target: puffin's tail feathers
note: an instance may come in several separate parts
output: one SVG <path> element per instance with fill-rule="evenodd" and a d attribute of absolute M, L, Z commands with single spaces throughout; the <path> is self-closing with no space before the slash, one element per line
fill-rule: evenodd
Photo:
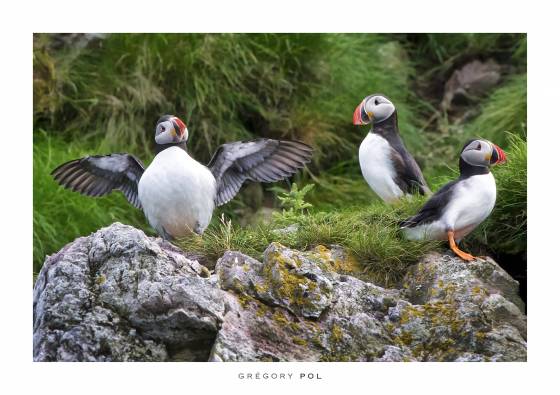
<path fill-rule="evenodd" d="M 417 219 L 418 215 L 416 215 L 411 217 L 410 217 L 398 223 L 398 225 L 401 229 L 404 228 L 411 228 L 417 225 L 418 221 Z"/>

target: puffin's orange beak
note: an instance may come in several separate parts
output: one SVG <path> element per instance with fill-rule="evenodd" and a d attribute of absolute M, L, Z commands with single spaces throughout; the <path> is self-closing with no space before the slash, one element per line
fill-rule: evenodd
<path fill-rule="evenodd" d="M 365 103 L 365 99 L 357 106 L 354 112 L 353 117 L 353 124 L 356 125 L 363 125 L 368 124 L 371 120 L 370 116 L 367 114 L 364 108 Z"/>
<path fill-rule="evenodd" d="M 498 146 L 494 144 L 493 143 L 494 152 L 493 150 L 491 163 L 494 164 L 499 164 L 503 163 L 507 161 L 507 157 L 504 151 Z"/>
<path fill-rule="evenodd" d="M 177 136 L 179 136 L 181 139 L 186 129 L 186 126 L 182 120 L 177 117 L 173 117 L 172 120 L 173 125 L 175 129 Z"/>

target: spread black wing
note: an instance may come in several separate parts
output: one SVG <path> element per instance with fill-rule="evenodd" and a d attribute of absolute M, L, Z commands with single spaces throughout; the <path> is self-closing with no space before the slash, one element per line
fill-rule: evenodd
<path fill-rule="evenodd" d="M 396 172 L 394 182 L 406 193 L 412 194 L 417 192 L 423 195 L 430 195 L 431 192 L 418 165 L 412 156 L 406 151 L 400 152 L 392 148 L 391 154 L 391 158 Z"/>
<path fill-rule="evenodd" d="M 138 197 L 138 183 L 144 171 L 142 163 L 133 155 L 121 153 L 101 156 L 89 156 L 67 162 L 54 169 L 51 174 L 59 184 L 73 191 L 89 196 L 103 196 L 108 194 L 114 190 L 121 190 L 129 202 L 137 208 L 141 208 L 141 204 Z"/>
<path fill-rule="evenodd" d="M 399 226 L 403 228 L 412 228 L 416 226 L 433 222 L 441 217 L 447 205 L 448 205 L 452 198 L 454 190 L 454 187 L 460 180 L 455 180 L 446 184 L 432 196 L 429 199 L 419 211 L 417 214 L 399 223 Z"/>
<path fill-rule="evenodd" d="M 260 182 L 277 182 L 292 175 L 310 161 L 313 149 L 306 144 L 296 141 L 287 141 L 268 139 L 258 139 L 253 141 L 231 143 L 220 146 L 212 158 L 208 166 L 213 174 L 217 182 L 217 190 L 215 203 L 218 207 L 228 202 L 237 194 L 245 180 Z"/>

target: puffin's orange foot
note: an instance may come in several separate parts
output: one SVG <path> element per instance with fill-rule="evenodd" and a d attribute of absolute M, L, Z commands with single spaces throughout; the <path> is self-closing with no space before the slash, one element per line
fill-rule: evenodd
<path fill-rule="evenodd" d="M 449 231 L 447 232 L 448 236 L 448 240 L 450 245 L 450 247 L 455 254 L 465 261 L 472 261 L 476 259 L 474 256 L 459 249 L 455 242 L 454 237 L 454 233 L 453 231 Z"/>
<path fill-rule="evenodd" d="M 478 258 L 470 254 L 460 250 L 461 249 L 455 248 L 457 249 L 452 249 L 458 257 L 459 256 L 462 260 L 467 261 L 472 261 Z"/>

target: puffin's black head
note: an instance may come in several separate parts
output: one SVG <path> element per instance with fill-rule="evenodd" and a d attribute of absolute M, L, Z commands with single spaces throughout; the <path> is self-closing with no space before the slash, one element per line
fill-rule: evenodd
<path fill-rule="evenodd" d="M 502 149 L 489 141 L 481 139 L 474 140 L 469 140 L 463 148 L 460 157 L 467 163 L 473 166 L 487 167 L 491 165 L 500 164 L 506 161 L 507 157 Z"/>
<path fill-rule="evenodd" d="M 364 125 L 372 122 L 375 124 L 383 121 L 390 117 L 395 111 L 395 107 L 391 101 L 388 98 L 381 94 L 373 94 L 366 97 L 358 106 L 354 111 L 353 120 L 353 125 Z"/>
<path fill-rule="evenodd" d="M 172 115 L 163 115 L 157 122 L 155 130 L 155 140 L 157 144 L 172 144 L 186 142 L 188 138 L 188 131 L 184 122 L 177 117 Z"/>

